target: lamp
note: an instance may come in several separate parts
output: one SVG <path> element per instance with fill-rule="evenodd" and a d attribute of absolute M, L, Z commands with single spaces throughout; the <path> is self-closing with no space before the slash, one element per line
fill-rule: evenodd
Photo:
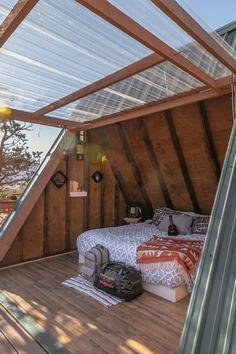
<path fill-rule="evenodd" d="M 94 182 L 98 183 L 102 181 L 103 177 L 103 174 L 99 171 L 95 171 L 92 175 L 93 176 L 91 176 L 94 181 Z"/>

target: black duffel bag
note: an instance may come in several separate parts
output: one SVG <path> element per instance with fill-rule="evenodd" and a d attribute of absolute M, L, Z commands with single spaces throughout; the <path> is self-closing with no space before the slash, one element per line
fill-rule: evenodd
<path fill-rule="evenodd" d="M 133 267 L 127 266 L 123 263 L 119 262 L 110 262 L 105 264 L 99 268 L 95 277 L 94 286 L 111 294 L 127 301 L 132 299 L 142 294 L 143 290 L 142 286 L 141 273 Z"/>

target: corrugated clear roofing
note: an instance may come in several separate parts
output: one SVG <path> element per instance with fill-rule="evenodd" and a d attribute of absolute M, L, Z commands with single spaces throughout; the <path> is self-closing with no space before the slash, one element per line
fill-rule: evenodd
<path fill-rule="evenodd" d="M 150 50 L 73 0 L 56 1 L 52 0 L 40 0 L 37 4 L 0 50 L 0 103 L 13 108 L 33 112 L 118 70 L 152 53 Z M 194 89 L 204 85 L 170 62 L 166 61 L 120 82 L 56 110 L 47 115 L 82 122 L 90 121 L 105 116 Z M 149 0 L 108 0 L 111 3 L 170 46 L 179 52 L 212 77 L 217 78 L 227 75 L 229 71 L 181 29 Z M 1 0 L 0 8 L 7 9 L 14 5 L 14 1 Z M 214 31 L 211 35 L 221 42 L 223 41 Z M 233 49 L 224 43 L 224 47 L 234 55 Z"/>
<path fill-rule="evenodd" d="M 133 19 L 175 50 L 182 53 L 187 58 L 197 66 L 214 78 L 218 78 L 227 75 L 228 71 L 221 63 L 211 55 L 199 44 L 194 41 L 191 37 L 149 0 L 107 0 L 113 5 Z M 222 39 L 217 35 L 217 39 L 222 43 Z M 208 32 L 212 31 L 208 27 Z M 226 47 L 229 51 L 229 46 Z"/>
<path fill-rule="evenodd" d="M 0 26 L 2 23 L 8 15 L 13 7 L 15 6 L 18 0 L 1 0 L 0 3 Z"/>
<path fill-rule="evenodd" d="M 0 99 L 13 108 L 29 111 L 34 111 L 64 96 L 112 73 L 148 55 L 151 51 L 73 0 L 56 1 L 52 0 L 40 0 L 20 26 L 15 31 L 0 51 L 0 73 L 1 77 L 0 86 Z"/>
<path fill-rule="evenodd" d="M 47 115 L 57 117 L 84 122 L 122 111 L 127 109 L 132 108 L 151 102 L 166 98 L 182 92 L 189 91 L 195 88 L 202 86 L 202 83 L 180 69 L 170 62 L 164 62 L 164 63 L 157 65 L 138 74 L 121 81 L 109 87 L 74 102 L 50 113 Z"/>

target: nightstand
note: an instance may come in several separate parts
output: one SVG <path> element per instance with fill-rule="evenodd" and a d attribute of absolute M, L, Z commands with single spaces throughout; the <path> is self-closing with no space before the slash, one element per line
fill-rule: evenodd
<path fill-rule="evenodd" d="M 126 223 L 130 224 L 134 224 L 139 222 L 139 220 L 140 222 L 142 218 L 141 217 L 137 218 L 125 217 L 123 219 Z"/>

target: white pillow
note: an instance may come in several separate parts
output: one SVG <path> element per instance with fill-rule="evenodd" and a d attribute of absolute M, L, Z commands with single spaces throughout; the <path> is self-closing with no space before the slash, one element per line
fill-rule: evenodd
<path fill-rule="evenodd" d="M 173 224 L 175 224 L 177 228 L 178 232 L 178 234 L 184 235 L 188 235 L 192 234 L 192 232 L 191 227 L 193 222 L 193 218 L 190 216 L 189 215 L 173 214 L 172 216 Z M 169 217 L 170 216 L 166 216 L 160 223 L 157 227 L 159 230 L 163 231 L 168 232 L 168 228 L 171 223 Z"/>

